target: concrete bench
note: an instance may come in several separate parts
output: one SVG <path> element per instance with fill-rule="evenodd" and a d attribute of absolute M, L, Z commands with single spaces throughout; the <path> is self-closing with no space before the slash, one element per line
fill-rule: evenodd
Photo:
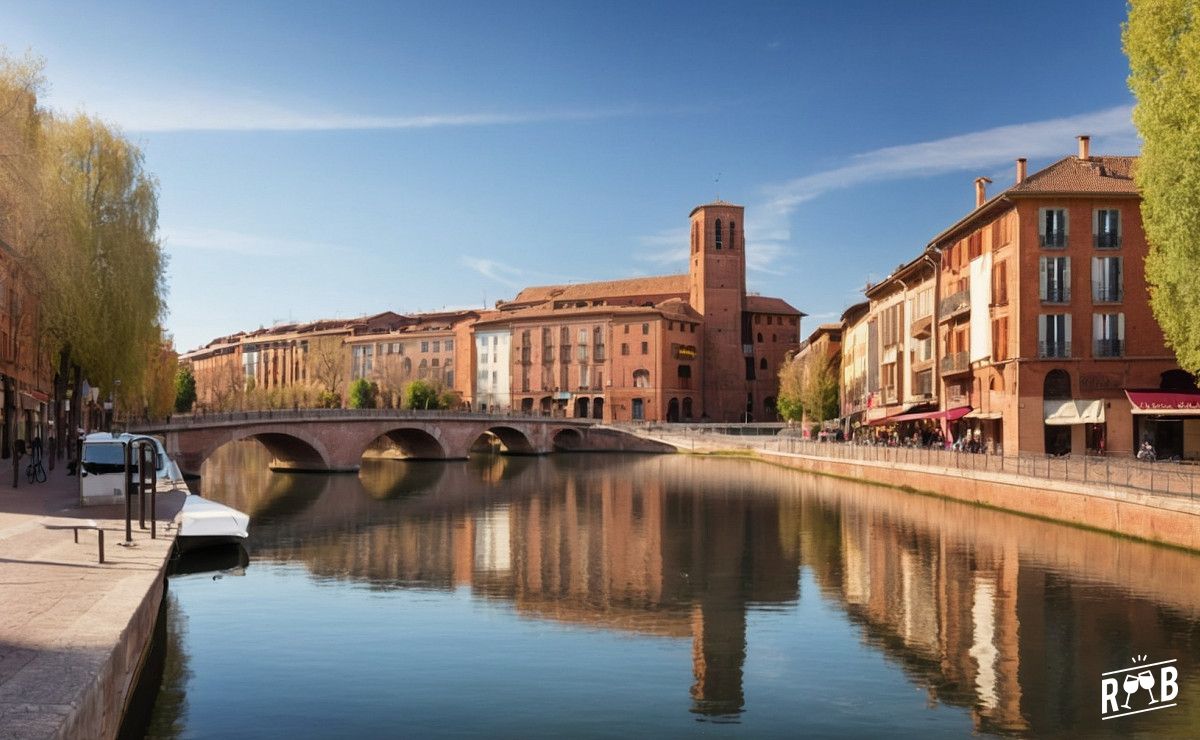
<path fill-rule="evenodd" d="M 98 562 L 102 564 L 105 562 L 105 540 L 104 531 L 94 520 L 88 519 L 73 520 L 42 521 L 44 529 L 53 530 L 64 530 L 69 529 L 73 530 L 75 543 L 79 543 L 79 529 L 98 531 L 98 549 L 99 557 Z"/>

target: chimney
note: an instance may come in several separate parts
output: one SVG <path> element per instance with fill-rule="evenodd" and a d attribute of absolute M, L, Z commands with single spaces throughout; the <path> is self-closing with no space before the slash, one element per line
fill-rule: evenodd
<path fill-rule="evenodd" d="M 1027 162 L 1026 158 L 1018 158 L 1016 161 L 1016 183 L 1019 184 L 1025 180 L 1026 176 L 1026 168 Z"/>
<path fill-rule="evenodd" d="M 1077 137 L 1079 149 L 1078 156 L 1079 160 L 1085 160 L 1089 159 L 1089 154 L 1090 136 L 1086 135 L 1081 135 Z"/>
<path fill-rule="evenodd" d="M 988 178 L 984 177 L 980 177 L 975 179 L 975 191 L 976 199 L 975 207 L 978 208 L 983 205 L 986 200 L 986 184 L 993 182 Z"/>

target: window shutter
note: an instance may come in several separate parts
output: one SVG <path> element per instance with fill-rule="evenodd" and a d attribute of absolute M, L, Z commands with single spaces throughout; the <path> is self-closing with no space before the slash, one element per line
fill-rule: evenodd
<path fill-rule="evenodd" d="M 1092 216 L 1092 232 L 1094 236 L 1103 233 L 1102 215 L 1104 214 L 1104 210 L 1094 209 Z"/>
<path fill-rule="evenodd" d="M 1117 339 L 1122 342 L 1125 340 L 1125 318 L 1123 313 L 1117 313 Z"/>
<path fill-rule="evenodd" d="M 1047 286 L 1047 258 L 1042 256 L 1039 260 L 1039 298 L 1044 302 L 1047 298 L 1048 293 Z"/>
<path fill-rule="evenodd" d="M 1064 331 L 1062 339 L 1065 343 L 1065 351 L 1063 352 L 1063 356 L 1068 357 L 1074 356 L 1070 350 L 1072 330 L 1071 332 L 1072 314 L 1066 314 L 1063 316 L 1064 322 Z"/>
<path fill-rule="evenodd" d="M 1114 257 L 1112 261 L 1111 285 L 1115 295 L 1123 297 L 1123 262 L 1121 257 Z"/>
<path fill-rule="evenodd" d="M 1060 217 L 1059 230 L 1065 237 L 1069 237 L 1069 212 L 1065 208 L 1057 211 Z"/>
<path fill-rule="evenodd" d="M 1093 301 L 1098 301 L 1105 281 L 1102 258 L 1092 258 L 1092 280 L 1093 286 L 1092 295 Z"/>
<path fill-rule="evenodd" d="M 1070 269 L 1071 261 L 1069 257 L 1064 257 L 1063 270 L 1063 292 L 1064 300 L 1069 302 L 1071 299 L 1071 271 Z"/>
<path fill-rule="evenodd" d="M 1102 314 L 1093 314 L 1093 340 L 1100 340 L 1105 338 L 1104 333 L 1104 319 Z"/>
<path fill-rule="evenodd" d="M 1038 316 L 1038 334 L 1039 350 L 1046 343 L 1047 326 L 1048 316 L 1044 314 Z"/>

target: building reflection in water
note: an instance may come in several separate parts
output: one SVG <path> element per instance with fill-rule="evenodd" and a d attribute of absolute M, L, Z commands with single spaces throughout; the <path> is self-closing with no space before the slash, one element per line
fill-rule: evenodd
<path fill-rule="evenodd" d="M 302 562 L 315 576 L 361 582 L 373 588 L 465 588 L 478 597 L 508 603 L 525 616 L 592 627 L 691 640 L 694 681 L 690 690 L 692 712 L 717 718 L 743 711 L 748 612 L 795 604 L 805 569 L 826 598 L 860 626 L 865 643 L 889 656 L 934 702 L 967 708 L 981 732 L 1044 734 L 1097 726 L 1098 677 L 1139 653 L 1180 658 L 1180 675 L 1195 675 L 1200 596 L 1193 555 L 927 497 L 796 473 L 744 460 L 699 460 L 679 457 L 557 456 L 542 459 L 491 457 L 445 463 L 366 461 L 359 476 L 271 475 L 253 445 L 229 445 L 206 465 L 204 484 L 209 494 L 253 514 L 252 550 L 256 559 Z"/>

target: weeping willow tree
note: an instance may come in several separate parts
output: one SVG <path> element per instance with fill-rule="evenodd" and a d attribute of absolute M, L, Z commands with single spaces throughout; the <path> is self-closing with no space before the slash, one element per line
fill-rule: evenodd
<path fill-rule="evenodd" d="M 102 122 L 82 115 L 48 125 L 45 137 L 46 173 L 51 237 L 42 243 L 33 260 L 40 273 L 45 316 L 44 330 L 59 346 L 59 374 L 63 378 L 71 368 L 81 369 L 102 394 L 115 392 L 119 402 L 132 403 L 140 394 L 149 362 L 162 344 L 160 321 L 164 308 L 164 258 L 157 237 L 157 181 L 144 171 L 142 151 Z"/>
<path fill-rule="evenodd" d="M 68 386 L 78 400 L 84 378 L 98 387 L 105 398 L 112 392 L 120 403 L 146 405 L 148 387 L 154 385 L 155 365 L 174 356 L 162 351 L 165 259 L 157 235 L 157 181 L 145 170 L 143 153 L 115 129 L 88 115 L 58 118 L 37 105 L 43 82 L 40 62 L 34 58 L 12 59 L 0 51 L 0 234 L 11 247 L 19 273 L 13 280 L 27 287 L 36 300 L 28 302 L 16 321 L 34 322 L 38 356 L 54 357 L 56 400 L 66 399 Z M 79 403 L 75 403 L 71 422 L 59 415 L 59 428 L 72 428 L 79 423 Z"/>

